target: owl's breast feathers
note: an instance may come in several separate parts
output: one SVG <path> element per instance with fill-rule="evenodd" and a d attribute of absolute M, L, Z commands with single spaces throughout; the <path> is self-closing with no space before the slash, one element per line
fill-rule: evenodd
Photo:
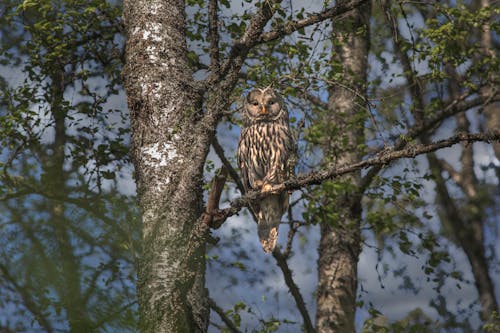
<path fill-rule="evenodd" d="M 260 189 L 264 183 L 271 185 L 278 184 L 288 179 L 290 170 L 289 159 L 293 149 L 293 140 L 290 134 L 289 128 L 286 124 L 272 123 L 259 123 L 246 127 L 242 130 L 240 140 L 238 152 L 238 161 L 241 171 L 246 189 Z"/>

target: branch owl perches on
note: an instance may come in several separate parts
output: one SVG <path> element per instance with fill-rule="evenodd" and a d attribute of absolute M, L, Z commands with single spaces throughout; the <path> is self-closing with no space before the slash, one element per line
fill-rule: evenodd
<path fill-rule="evenodd" d="M 238 164 L 242 175 L 245 191 L 256 190 L 267 192 L 272 190 L 273 185 L 281 184 L 292 176 L 294 166 L 295 146 L 289 125 L 289 115 L 282 98 L 273 88 L 268 87 L 263 89 L 256 89 L 250 92 L 245 99 L 242 117 L 243 122 L 238 149 Z M 273 252 L 278 238 L 278 230 L 282 215 L 286 212 L 288 206 L 289 194 L 285 191 L 275 194 L 270 194 L 258 202 L 251 205 L 251 208 L 257 217 L 258 221 L 258 236 L 265 253 Z"/>

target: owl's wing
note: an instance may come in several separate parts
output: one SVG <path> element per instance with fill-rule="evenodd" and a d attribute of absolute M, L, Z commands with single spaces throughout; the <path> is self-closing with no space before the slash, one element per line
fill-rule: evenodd
<path fill-rule="evenodd" d="M 238 166 L 241 172 L 242 181 L 244 188 L 245 192 L 246 192 L 250 189 L 249 176 L 249 171 L 246 162 L 246 158 L 248 154 L 248 150 L 249 148 L 245 139 L 245 134 L 246 130 L 244 128 L 241 133 L 238 147 L 237 158 Z"/>

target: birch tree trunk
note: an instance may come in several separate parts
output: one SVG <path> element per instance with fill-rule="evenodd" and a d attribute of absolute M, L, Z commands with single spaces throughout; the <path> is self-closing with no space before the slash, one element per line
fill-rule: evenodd
<path fill-rule="evenodd" d="M 357 262 L 361 251 L 360 236 L 361 205 L 360 172 L 356 172 L 341 179 L 339 187 L 325 186 L 323 205 L 330 214 L 323 211 L 317 218 L 321 224 L 321 238 L 319 248 L 317 306 L 317 332 L 355 332 L 354 320 L 356 307 L 357 281 Z M 328 112 L 323 121 L 328 130 L 323 144 L 326 162 L 333 162 L 337 164 L 348 164 L 360 160 L 363 155 L 365 109 L 363 100 L 356 93 L 364 94 L 365 88 L 369 42 L 369 19 L 371 6 L 369 3 L 352 11 L 341 20 L 334 21 L 332 41 L 334 46 L 332 58 L 332 72 L 342 69 L 343 83 L 352 89 L 346 89 L 339 86 L 330 86 L 329 91 Z"/>
<path fill-rule="evenodd" d="M 124 18 L 127 32 L 126 61 L 124 76 L 131 119 L 133 147 L 132 156 L 135 168 L 139 203 L 142 210 L 143 249 L 138 265 L 138 291 L 142 332 L 202 332 L 207 330 L 209 312 L 206 292 L 204 288 L 205 254 L 204 241 L 192 237 L 193 228 L 202 211 L 202 172 L 212 133 L 202 126 L 197 126 L 201 112 L 201 93 L 195 88 L 187 60 L 184 2 L 176 0 L 124 1 Z"/>

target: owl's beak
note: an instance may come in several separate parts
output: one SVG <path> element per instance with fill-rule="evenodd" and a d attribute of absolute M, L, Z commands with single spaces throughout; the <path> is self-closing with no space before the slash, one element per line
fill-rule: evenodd
<path fill-rule="evenodd" d="M 267 112 L 266 108 L 263 106 L 261 110 L 261 114 L 266 114 Z"/>

